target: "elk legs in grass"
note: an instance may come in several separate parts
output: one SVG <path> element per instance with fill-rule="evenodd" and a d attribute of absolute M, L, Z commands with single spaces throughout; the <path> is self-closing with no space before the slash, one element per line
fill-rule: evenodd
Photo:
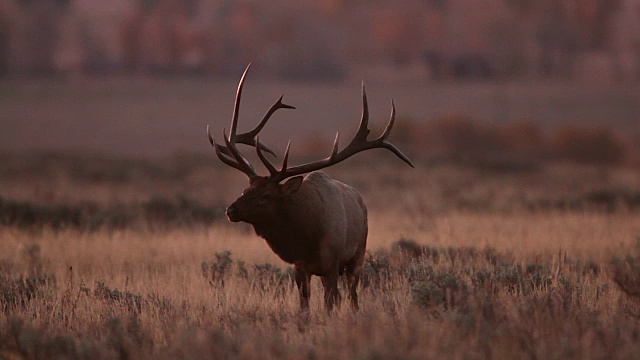
<path fill-rule="evenodd" d="M 310 290 L 310 274 L 307 273 L 298 266 L 295 266 L 294 273 L 295 271 L 295 281 L 299 292 L 301 309 L 307 310 L 309 308 Z"/>

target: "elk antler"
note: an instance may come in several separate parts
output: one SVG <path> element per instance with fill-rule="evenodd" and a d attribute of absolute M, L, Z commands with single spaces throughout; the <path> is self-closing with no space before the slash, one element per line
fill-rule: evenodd
<path fill-rule="evenodd" d="M 395 121 L 395 106 L 392 100 L 392 108 L 389 122 L 381 136 L 374 140 L 368 141 L 367 137 L 370 131 L 368 127 L 369 114 L 366 93 L 363 83 L 362 90 L 363 108 L 362 115 L 359 127 L 355 135 L 349 144 L 343 150 L 338 151 L 339 134 L 337 132 L 331 155 L 324 159 L 288 168 L 287 164 L 290 147 L 290 141 L 287 146 L 280 171 L 276 170 L 263 153 L 261 147 L 255 147 L 259 157 L 271 174 L 271 177 L 280 181 L 292 176 L 299 175 L 331 166 L 344 160 L 359 152 L 370 149 L 377 148 L 385 148 L 391 151 L 402 160 L 412 167 L 414 167 L 413 163 L 397 148 L 387 140 Z"/>
<path fill-rule="evenodd" d="M 207 133 L 209 141 L 215 149 L 217 155 L 224 163 L 241 171 L 246 174 L 251 178 L 257 176 L 255 170 L 246 158 L 237 149 L 236 144 L 239 143 L 254 146 L 275 156 L 275 153 L 267 146 L 259 142 L 257 138 L 258 134 L 266 124 L 273 114 L 280 109 L 295 109 L 295 107 L 282 103 L 282 95 L 278 100 L 267 112 L 261 121 L 253 130 L 241 134 L 237 134 L 237 126 L 239 114 L 240 100 L 245 79 L 251 64 L 250 62 L 240 80 L 237 90 L 232 118 L 230 133 L 227 138 L 226 130 L 223 130 L 223 135 L 225 139 L 225 146 L 217 144 L 213 139 L 210 133 L 209 126 L 207 126 Z M 235 158 L 235 162 L 229 158 Z"/>

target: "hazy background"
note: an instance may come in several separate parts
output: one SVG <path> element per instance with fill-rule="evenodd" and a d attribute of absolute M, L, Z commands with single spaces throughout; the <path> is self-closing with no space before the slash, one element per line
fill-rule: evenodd
<path fill-rule="evenodd" d="M 565 126 L 593 126 L 630 137 L 623 140 L 634 145 L 640 121 L 640 0 L 433 0 L 365 1 L 316 0 L 290 1 L 150 0 L 0 0 L 0 151 L 49 150 L 87 150 L 132 157 L 162 156 L 179 152 L 210 152 L 204 129 L 210 123 L 217 136 L 230 119 L 236 84 L 247 62 L 254 63 L 245 90 L 241 128 L 251 127 L 281 94 L 299 110 L 278 112 L 262 137 L 280 147 L 288 137 L 299 143 L 323 145 L 338 130 L 349 131 L 357 124 L 361 107 L 360 82 L 366 81 L 374 121 L 381 126 L 388 115 L 391 97 L 395 100 L 402 124 L 426 124 L 444 118 L 464 118 L 479 124 L 530 123 L 545 130 Z"/>
<path fill-rule="evenodd" d="M 640 341 L 640 0 L 335 0 L 241 1 L 195 0 L 0 0 L 0 359 L 74 358 L 107 359 L 242 358 L 286 359 L 463 358 L 639 358 Z M 346 304 L 329 317 L 322 309 L 321 281 L 312 280 L 311 314 L 300 313 L 291 270 L 246 223 L 229 223 L 224 210 L 248 184 L 245 175 L 217 160 L 206 138 L 207 123 L 218 140 L 230 121 L 237 81 L 248 63 L 253 64 L 245 86 L 239 130 L 252 128 L 280 95 L 299 109 L 278 111 L 259 138 L 282 155 L 287 138 L 293 139 L 290 165 L 327 156 L 337 129 L 345 146 L 361 115 L 360 82 L 365 81 L 371 106 L 371 128 L 379 134 L 388 118 L 392 97 L 399 114 L 390 138 L 417 165 L 412 169 L 386 150 L 367 151 L 325 170 L 329 175 L 357 189 L 367 206 L 369 232 L 360 293 L 361 311 L 355 315 Z M 241 148 L 262 175 L 267 173 L 250 147 Z"/>

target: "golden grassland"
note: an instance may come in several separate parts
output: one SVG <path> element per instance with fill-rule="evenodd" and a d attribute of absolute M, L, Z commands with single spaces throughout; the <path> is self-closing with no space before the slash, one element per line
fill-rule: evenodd
<path fill-rule="evenodd" d="M 0 236 L 0 358 L 355 358 L 360 359 L 427 358 L 480 359 L 491 358 L 636 358 L 640 352 L 640 215 L 633 200 L 640 183 L 637 170 L 585 168 L 555 165 L 525 173 L 494 173 L 479 169 L 420 165 L 415 171 L 384 164 L 375 172 L 362 173 L 364 166 L 339 167 L 331 173 L 361 190 L 370 209 L 369 251 L 360 292 L 361 311 L 353 312 L 346 301 L 331 315 L 324 311 L 319 278 L 312 281 L 311 313 L 300 314 L 297 293 L 290 279 L 290 271 L 246 225 L 228 223 L 222 216 L 208 222 L 187 222 L 161 227 L 162 219 L 141 217 L 123 227 L 50 226 L 36 223 L 26 227 L 9 223 L 6 206 Z M 86 176 L 87 171 L 56 166 L 48 173 L 24 170 L 20 176 L 3 176 L 0 197 L 43 209 L 61 204 L 93 203 L 86 209 L 127 208 L 154 196 L 182 195 L 219 208 L 234 198 L 246 181 L 241 175 L 214 167 L 196 167 L 179 176 L 169 171 L 152 175 L 137 164 L 125 164 L 123 179 Z"/>

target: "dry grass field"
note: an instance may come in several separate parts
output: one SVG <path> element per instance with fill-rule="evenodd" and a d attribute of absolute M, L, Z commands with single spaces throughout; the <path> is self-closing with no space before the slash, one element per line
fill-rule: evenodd
<path fill-rule="evenodd" d="M 523 172 L 502 172 L 449 165 L 420 165 L 413 170 L 382 160 L 372 172 L 367 156 L 330 169 L 331 175 L 360 189 L 370 210 L 369 252 L 361 288 L 361 311 L 353 312 L 346 301 L 332 314 L 324 313 L 320 280 L 313 278 L 310 314 L 301 314 L 291 272 L 245 224 L 229 224 L 221 211 L 245 187 L 245 176 L 221 167 L 212 157 L 179 157 L 158 163 L 76 155 L 4 155 L 0 184 L 0 359 L 81 358 L 261 358 L 297 359 L 306 358 L 380 359 L 437 358 L 468 359 L 637 358 L 640 351 L 640 174 L 636 169 L 549 164 Z"/>

